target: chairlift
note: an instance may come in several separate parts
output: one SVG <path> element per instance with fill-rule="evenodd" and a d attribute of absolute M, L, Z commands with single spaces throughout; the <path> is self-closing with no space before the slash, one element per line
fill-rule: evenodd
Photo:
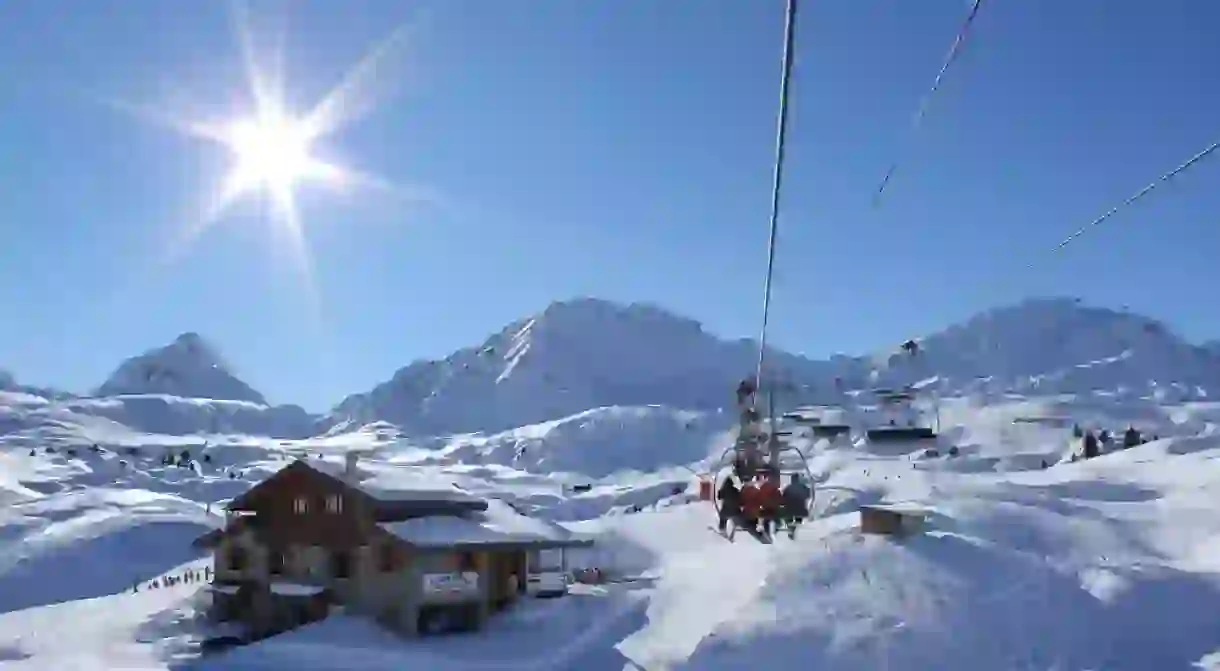
<path fill-rule="evenodd" d="M 810 429 L 815 437 L 834 439 L 842 435 L 850 434 L 852 427 L 846 424 L 826 424 L 818 423 L 810 425 Z"/>
<path fill-rule="evenodd" d="M 900 425 L 891 416 L 888 425 L 867 429 L 864 434 L 870 444 L 877 445 L 898 446 L 936 440 L 939 434 L 934 428 L 921 425 L 915 417 L 908 417 L 904 425 Z M 917 392 L 909 387 L 901 390 L 877 389 L 874 392 L 886 414 L 897 411 L 917 412 L 910 405 L 917 397 Z"/>
<path fill-rule="evenodd" d="M 806 503 L 808 507 L 812 507 L 814 495 L 813 488 L 814 478 L 805 454 L 789 440 L 794 437 L 794 431 L 770 427 L 770 431 L 764 432 L 759 427 L 760 420 L 758 412 L 750 407 L 743 407 L 741 415 L 741 426 L 737 440 L 723 451 L 711 472 L 711 500 L 716 513 L 720 512 L 718 493 L 726 478 L 739 475 L 750 480 L 760 475 L 774 474 L 780 477 L 796 474 L 802 475 L 810 491 L 810 498 Z M 745 473 L 736 473 L 736 468 L 744 459 L 746 466 Z M 793 453 L 799 461 L 799 466 L 783 457 Z M 767 448 L 763 455 L 763 446 Z"/>

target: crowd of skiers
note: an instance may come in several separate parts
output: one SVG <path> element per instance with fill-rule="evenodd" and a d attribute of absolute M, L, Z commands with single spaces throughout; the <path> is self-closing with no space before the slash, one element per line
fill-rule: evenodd
<path fill-rule="evenodd" d="M 1081 440 L 1081 458 L 1088 459 L 1099 456 L 1103 449 L 1108 449 L 1113 442 L 1113 437 L 1108 430 L 1102 429 L 1096 433 L 1092 430 L 1085 430 L 1076 424 L 1073 428 L 1073 435 Z M 1154 435 L 1150 439 L 1142 435 L 1140 431 L 1133 426 L 1129 425 L 1123 434 L 1121 449 L 1128 449 L 1159 438 Z"/>
<path fill-rule="evenodd" d="M 188 570 L 177 576 L 171 575 L 162 576 L 147 582 L 147 589 L 167 588 L 181 584 L 189 584 L 197 582 L 211 582 L 212 578 L 212 571 L 211 567 L 205 567 L 202 571 L 196 570 Z M 143 581 L 137 581 L 132 586 L 132 592 L 137 594 Z"/>
<path fill-rule="evenodd" d="M 790 539 L 794 537 L 796 528 L 809 514 L 808 503 L 812 492 L 798 474 L 793 474 L 788 486 L 780 487 L 780 474 L 774 471 L 767 471 L 743 479 L 742 485 L 738 485 L 736 475 L 729 475 L 719 489 L 716 496 L 720 503 L 718 531 L 732 535 L 728 528 L 728 523 L 733 521 L 734 529 L 744 528 L 752 534 L 769 536 L 786 525 Z"/>

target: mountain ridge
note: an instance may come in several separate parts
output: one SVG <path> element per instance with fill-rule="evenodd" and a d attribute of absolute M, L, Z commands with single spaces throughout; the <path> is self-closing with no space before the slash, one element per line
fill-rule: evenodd
<path fill-rule="evenodd" d="M 199 420 L 214 428 L 238 420 L 249 429 L 254 406 L 274 411 L 278 433 L 324 432 L 337 426 L 387 422 L 419 435 L 496 432 L 570 416 L 597 407 L 669 406 L 676 409 L 719 412 L 731 404 L 732 388 L 755 368 L 758 344 L 750 339 L 727 340 L 705 330 L 700 322 L 646 302 L 626 303 L 583 297 L 553 302 L 543 310 L 512 322 L 478 344 L 459 348 L 443 359 L 419 359 L 397 369 L 389 378 L 366 391 L 349 394 L 327 412 L 313 415 L 293 405 L 271 406 L 264 396 L 233 374 L 212 345 L 193 331 L 122 362 L 95 392 L 94 397 L 120 397 L 146 405 L 166 404 L 165 398 L 208 399 L 231 402 L 224 410 L 210 409 Z M 848 389 L 909 384 L 930 379 L 942 394 L 1050 389 L 1074 393 L 1104 388 L 1132 394 L 1171 394 L 1184 399 L 1220 393 L 1220 351 L 1187 342 L 1158 320 L 1120 310 L 1085 305 L 1073 298 L 1043 297 L 992 308 L 915 340 L 920 352 L 911 358 L 896 345 L 892 351 L 815 359 L 772 348 L 767 359 L 788 402 L 833 403 Z M 18 386 L 10 375 L 0 375 L 0 386 L 45 395 L 52 391 Z M 63 393 L 59 399 L 80 401 L 91 397 Z"/>

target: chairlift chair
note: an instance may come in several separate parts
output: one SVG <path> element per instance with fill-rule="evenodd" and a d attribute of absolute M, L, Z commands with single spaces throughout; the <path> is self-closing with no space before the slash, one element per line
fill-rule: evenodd
<path fill-rule="evenodd" d="M 870 445 L 881 445 L 898 448 L 909 446 L 911 451 L 930 441 L 935 441 L 938 437 L 936 430 L 913 421 L 904 426 L 896 424 L 892 419 L 890 425 L 871 428 L 864 433 Z M 875 394 L 878 398 L 882 407 L 888 409 L 900 408 L 909 410 L 917 395 L 911 388 L 901 390 L 881 389 L 875 390 Z"/>
<path fill-rule="evenodd" d="M 804 453 L 789 440 L 795 433 L 791 430 L 783 430 L 770 426 L 768 432 L 758 430 L 758 413 L 751 408 L 743 408 L 741 429 L 737 440 L 724 450 L 712 470 L 711 483 L 713 488 L 711 500 L 718 516 L 720 509 L 718 494 L 726 478 L 733 476 L 738 461 L 752 449 L 758 460 L 757 464 L 749 464 L 743 475 L 751 479 L 761 474 L 774 473 L 782 479 L 784 475 L 802 474 L 810 491 L 810 497 L 806 504 L 808 508 L 812 507 L 814 495 L 813 489 L 814 477 Z M 795 454 L 799 460 L 800 468 L 784 468 L 784 455 Z M 770 448 L 774 445 L 776 462 L 772 464 Z M 764 455 L 763 447 L 768 447 Z"/>

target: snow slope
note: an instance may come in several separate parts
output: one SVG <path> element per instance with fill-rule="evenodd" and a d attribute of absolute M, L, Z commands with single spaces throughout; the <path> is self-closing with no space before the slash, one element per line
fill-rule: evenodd
<path fill-rule="evenodd" d="M 844 440 L 803 444 L 817 485 L 816 518 L 795 539 L 764 546 L 743 535 L 730 543 L 709 531 L 715 513 L 693 497 L 695 474 L 714 465 L 732 421 L 721 409 L 742 369 L 750 368 L 749 343 L 724 343 L 693 324 L 647 306 L 616 306 L 602 301 L 569 301 L 513 326 L 446 362 L 420 363 L 324 420 L 268 406 L 209 363 L 198 386 L 186 375 L 149 386 L 142 384 L 138 366 L 98 398 L 60 395 L 6 382 L 0 394 L 0 665 L 6 669 L 745 669 L 756 664 L 820 669 L 1220 669 L 1220 633 L 1213 627 L 1220 584 L 1220 402 L 1205 396 L 1219 388 L 1214 359 L 1153 321 L 1046 299 L 991 312 L 921 340 L 916 358 L 888 354 L 812 363 L 794 356 L 792 402 L 818 398 L 841 405 L 841 414 L 859 426 L 875 416 L 862 386 L 928 380 L 945 395 L 938 404 L 944 444 L 958 447 L 956 456 L 914 451 L 889 457 Z M 598 543 L 575 560 L 631 581 L 577 590 L 565 600 L 530 602 L 497 619 L 484 635 L 401 642 L 360 618 L 338 618 L 206 660 L 198 657 L 198 641 L 210 632 L 194 614 L 203 599 L 198 583 L 150 589 L 151 582 L 203 566 L 188 541 L 219 522 L 212 511 L 298 456 L 336 468 L 347 451 L 358 450 L 360 477 L 381 488 L 458 487 L 561 522 Z M 907 502 L 930 510 L 930 531 L 900 543 L 854 533 L 858 505 L 875 502 Z M 1119 431 L 1129 424 L 1165 438 L 1125 451 L 1071 464 L 1071 424 Z M 164 465 L 161 459 L 185 450 L 200 462 L 188 469 Z M 224 366 L 207 351 L 171 370 L 191 371 L 208 361 Z"/>
<path fill-rule="evenodd" d="M 1204 669 L 1220 652 L 1213 605 L 1220 594 L 1220 518 L 1213 509 L 1220 487 L 1220 437 L 1176 437 L 1082 462 L 1015 472 L 956 470 L 927 460 L 863 458 L 848 448 L 824 449 L 817 457 L 820 518 L 801 529 L 798 538 L 764 546 L 743 535 L 732 544 L 710 532 L 711 506 L 696 503 L 578 522 L 572 528 L 601 540 L 583 561 L 637 577 L 637 581 L 581 590 L 566 599 L 524 604 L 479 636 L 404 643 L 362 620 L 339 618 L 204 661 L 192 661 L 192 644 L 204 631 L 188 615 L 195 607 L 194 587 L 97 597 L 0 614 L 0 646 L 16 669 L 100 669 L 122 663 L 145 669 L 331 669 L 358 661 L 361 669 L 393 669 L 414 664 L 442 670 L 681 669 L 724 671 L 756 665 L 802 664 L 817 669 L 1044 669 L 1085 670 Z M 929 532 L 901 543 L 854 534 L 856 505 L 882 500 L 924 505 L 932 514 Z M 414 483 L 422 472 L 374 460 L 364 467 L 382 482 Z M 55 647 L 40 629 L 54 615 L 78 632 L 79 647 Z M 998 434 L 1027 408 L 1015 405 L 976 422 L 972 432 Z M 41 503 L 26 508 L 26 518 L 60 513 L 73 520 L 72 505 Z M 184 520 L 198 512 L 166 498 L 151 511 L 179 510 Z M 1049 443 L 1061 428 L 1025 426 L 1021 431 L 1044 432 Z M 177 572 L 178 558 L 156 564 Z"/>

